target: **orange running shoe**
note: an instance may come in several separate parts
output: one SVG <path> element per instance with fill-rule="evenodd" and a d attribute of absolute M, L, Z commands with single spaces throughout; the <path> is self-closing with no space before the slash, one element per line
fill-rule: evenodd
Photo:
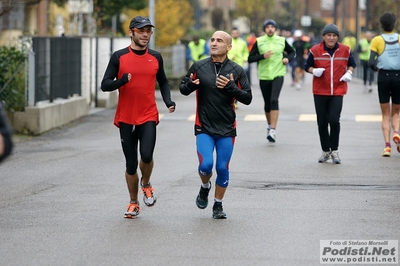
<path fill-rule="evenodd" d="M 400 138 L 399 134 L 395 133 L 393 136 L 393 140 L 395 144 L 396 142 L 397 147 L 397 151 L 400 152 Z"/>
<path fill-rule="evenodd" d="M 140 211 L 140 208 L 138 204 L 136 203 L 131 203 L 127 206 L 127 210 L 124 215 L 125 215 L 124 218 L 127 218 L 132 219 L 136 218 Z"/>
<path fill-rule="evenodd" d="M 382 155 L 384 157 L 390 157 L 391 152 L 391 148 L 390 147 L 386 147 L 383 152 Z"/>

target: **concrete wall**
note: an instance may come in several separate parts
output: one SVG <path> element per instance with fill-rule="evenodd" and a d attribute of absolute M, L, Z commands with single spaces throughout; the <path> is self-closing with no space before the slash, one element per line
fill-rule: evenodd
<path fill-rule="evenodd" d="M 67 124 L 81 117 L 86 116 L 89 112 L 89 106 L 85 98 L 81 96 L 76 96 L 69 99 L 62 99 L 56 100 L 52 103 L 38 103 L 37 106 L 30 106 L 26 107 L 24 112 L 16 112 L 10 119 L 15 131 L 20 133 L 38 135 L 47 131 Z"/>

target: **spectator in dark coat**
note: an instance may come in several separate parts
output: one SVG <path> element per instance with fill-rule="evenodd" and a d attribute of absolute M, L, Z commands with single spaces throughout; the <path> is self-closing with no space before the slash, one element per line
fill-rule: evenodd
<path fill-rule="evenodd" d="M 0 162 L 2 161 L 11 154 L 12 149 L 13 145 L 12 140 L 12 129 L 9 123 L 6 115 L 4 109 L 3 104 L 0 100 Z"/>

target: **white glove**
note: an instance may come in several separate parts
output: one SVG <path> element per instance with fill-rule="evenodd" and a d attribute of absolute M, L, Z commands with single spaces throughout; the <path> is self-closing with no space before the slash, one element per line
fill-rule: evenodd
<path fill-rule="evenodd" d="M 352 79 L 352 75 L 348 70 L 340 79 L 340 81 L 346 82 L 350 82 Z"/>
<path fill-rule="evenodd" d="M 313 71 L 313 75 L 317 77 L 321 77 L 323 73 L 325 70 L 325 68 L 314 68 Z"/>

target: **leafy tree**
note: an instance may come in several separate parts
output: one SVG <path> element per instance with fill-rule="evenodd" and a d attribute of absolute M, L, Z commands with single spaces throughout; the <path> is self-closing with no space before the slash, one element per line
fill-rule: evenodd
<path fill-rule="evenodd" d="M 273 19 L 277 22 L 279 29 L 284 30 L 290 31 L 300 27 L 300 18 L 304 13 L 305 6 L 301 1 L 295 0 L 282 1 L 274 0 L 245 0 L 247 1 L 236 0 L 236 10 L 235 15 L 240 16 L 244 16 L 248 18 L 250 22 L 251 31 L 256 32 L 262 31 L 262 26 L 264 21 L 268 19 Z"/>
<path fill-rule="evenodd" d="M 94 9 L 110 16 L 112 16 L 120 13 L 123 8 L 136 9 L 136 10 L 144 8 L 147 4 L 147 0 L 133 0 L 135 1 L 129 0 L 93 0 Z M 59 6 L 63 6 L 68 3 L 68 0 L 50 0 L 55 3 Z"/>
<path fill-rule="evenodd" d="M 7 14 L 12 10 L 13 6 L 13 0 L 4 0 L 6 1 L 1 1 L 0 8 L 0 17 Z"/>
<path fill-rule="evenodd" d="M 245 0 L 247 1 L 236 0 L 236 9 L 235 16 L 244 16 L 248 18 L 250 22 L 250 27 L 252 32 L 259 33 L 262 29 L 263 22 L 267 19 L 273 19 L 277 22 L 279 29 L 284 30 L 291 31 L 295 29 L 302 29 L 300 22 L 301 17 L 304 13 L 305 6 L 302 1 L 292 0 L 283 1 L 273 0 Z M 318 35 L 322 30 L 326 23 L 320 18 L 312 18 L 312 26 L 303 29 L 307 32 L 311 31 Z"/>
<path fill-rule="evenodd" d="M 0 17 L 8 14 L 14 7 L 14 6 L 22 4 L 29 5 L 39 4 L 40 0 L 21 0 L 17 1 L 13 0 L 1 0 L 0 3 Z"/>
<path fill-rule="evenodd" d="M 236 0 L 236 9 L 235 14 L 237 17 L 244 16 L 248 18 L 250 23 L 250 27 L 251 31 L 257 33 L 262 30 L 262 25 L 265 20 L 269 18 L 275 18 L 276 16 L 273 11 L 273 8 L 276 4 L 276 0 L 248 0 L 244 1 L 240 0 Z"/>
<path fill-rule="evenodd" d="M 110 28 L 111 22 L 113 16 L 119 16 L 122 10 L 126 8 L 135 10 L 139 10 L 145 8 L 149 2 L 146 0 L 93 0 L 93 4 L 94 8 L 93 17 L 97 22 L 98 29 Z M 68 3 L 68 0 L 50 0 L 55 3 L 59 6 L 63 6 Z M 118 30 L 122 28 L 117 25 Z M 119 20 L 116 22 L 119 23 Z"/>
<path fill-rule="evenodd" d="M 186 0 L 159 0 L 155 6 L 155 22 L 153 22 L 155 26 L 155 46 L 167 46 L 175 44 L 183 37 L 194 22 L 193 17 L 193 10 L 188 1 Z M 129 18 L 121 25 L 127 34 L 129 27 L 130 20 L 135 16 L 144 16 L 148 17 L 149 12 L 148 8 L 137 11 L 128 9 L 123 12 Z"/>
<path fill-rule="evenodd" d="M 382 31 L 380 24 L 379 19 L 384 12 L 388 11 L 393 12 L 398 18 L 400 14 L 400 10 L 399 1 L 387 0 L 370 0 L 370 8 L 369 6 L 371 20 L 369 25 L 367 26 L 372 30 L 378 32 Z M 400 24 L 398 22 L 396 26 L 398 31 L 399 31 Z"/>
<path fill-rule="evenodd" d="M 127 8 L 135 10 L 139 10 L 147 6 L 147 0 L 134 0 L 136 1 L 128 0 L 93 0 L 94 6 L 94 17 L 98 23 L 98 28 L 107 28 L 107 25 L 111 25 L 111 21 L 113 16 L 121 13 L 123 9 Z M 121 25 L 117 19 L 118 26 L 117 24 L 117 30 L 122 33 Z"/>

